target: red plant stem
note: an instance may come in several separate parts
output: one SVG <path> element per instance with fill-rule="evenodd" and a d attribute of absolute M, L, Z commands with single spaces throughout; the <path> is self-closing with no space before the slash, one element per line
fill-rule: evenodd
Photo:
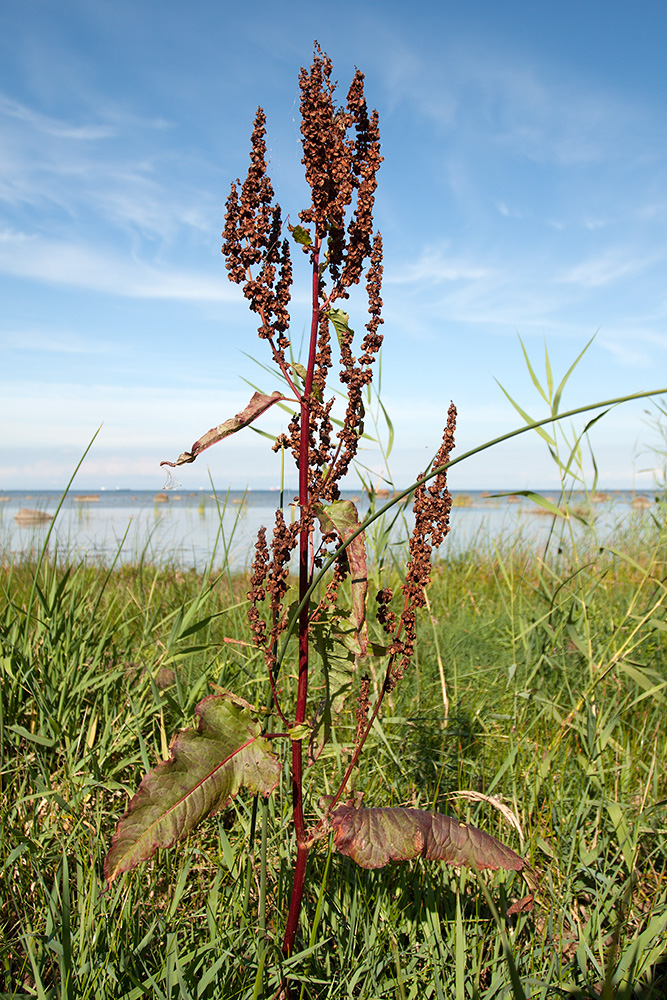
<path fill-rule="evenodd" d="M 293 877 L 292 892 L 286 928 L 282 948 L 284 954 L 287 958 L 292 954 L 297 929 L 305 881 L 307 862 L 310 848 L 303 844 L 297 846 L 297 854 Z"/>
<path fill-rule="evenodd" d="M 299 498 L 301 516 L 304 520 L 299 539 L 299 600 L 304 602 L 310 583 L 309 550 L 310 546 L 309 509 L 310 406 L 310 394 L 312 389 L 320 314 L 319 299 L 319 254 L 321 241 L 317 238 L 314 245 L 312 257 L 312 308 L 309 353 L 304 390 L 300 403 Z M 297 846 L 297 851 L 287 923 L 282 947 L 285 955 L 290 955 L 293 949 L 302 901 L 309 849 L 306 845 L 306 831 L 303 813 L 303 765 L 302 740 L 292 740 L 292 783 L 293 817 Z M 299 655 L 297 699 L 295 725 L 304 722 L 307 708 L 309 654 L 309 601 L 305 601 L 299 617 Z"/>

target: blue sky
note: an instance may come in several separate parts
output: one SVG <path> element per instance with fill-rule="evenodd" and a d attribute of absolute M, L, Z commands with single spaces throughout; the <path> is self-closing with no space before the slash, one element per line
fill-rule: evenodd
<path fill-rule="evenodd" d="M 385 245 L 383 401 L 397 429 L 390 465 L 395 482 L 405 486 L 423 469 L 438 443 L 450 398 L 459 407 L 458 451 L 466 450 L 521 423 L 495 380 L 537 417 L 546 413 L 525 369 L 517 333 L 540 369 L 546 340 L 557 378 L 594 334 L 598 336 L 571 378 L 564 408 L 667 385 L 667 71 L 664 58 L 667 7 L 655 3 L 584 0 L 554 3 L 525 0 L 402 3 L 357 1 L 329 5 L 297 2 L 240 4 L 170 0 L 3 0 L 0 15 L 0 488 L 61 488 L 99 424 L 104 425 L 76 482 L 82 488 L 161 488 L 160 460 L 175 457 L 207 429 L 243 408 L 251 392 L 244 378 L 270 392 L 279 385 L 244 353 L 267 361 L 240 293 L 227 280 L 219 243 L 229 182 L 247 170 L 250 124 L 259 103 L 267 111 L 270 172 L 282 209 L 294 218 L 306 202 L 300 163 L 297 76 L 311 60 L 314 38 L 330 56 L 343 95 L 357 65 L 366 75 L 366 98 L 379 112 L 384 149 L 375 214 Z M 641 403 L 613 410 L 591 433 L 602 486 L 649 488 L 658 458 L 647 449 L 655 439 Z M 219 489 L 276 486 L 280 467 L 264 439 L 246 430 L 178 472 L 182 487 L 196 489 L 212 476 Z M 528 435 L 453 470 L 452 487 L 552 488 L 556 474 L 544 445 L 535 435 Z M 306 273 L 296 269 L 292 335 L 296 344 L 307 321 Z M 265 429 L 276 430 L 287 416 L 274 413 L 263 419 Z M 380 475 L 383 460 L 370 449 L 363 458 Z M 352 327 L 366 321 L 350 302 Z"/>

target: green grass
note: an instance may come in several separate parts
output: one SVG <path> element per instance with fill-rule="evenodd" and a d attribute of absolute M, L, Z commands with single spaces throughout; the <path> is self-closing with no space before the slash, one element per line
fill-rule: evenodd
<path fill-rule="evenodd" d="M 460 871 L 424 861 L 367 873 L 323 845 L 314 852 L 297 953 L 286 964 L 278 959 L 291 877 L 288 777 L 266 805 L 243 796 L 186 841 L 118 880 L 103 894 L 102 863 L 117 821 L 144 773 L 167 755 L 171 735 L 192 722 L 194 705 L 217 684 L 259 704 L 267 699 L 261 659 L 247 643 L 245 581 L 226 572 L 216 577 L 143 562 L 113 569 L 30 560 L 0 567 L 0 749 L 1 757 L 0 996 L 47 998 L 217 998 L 278 996 L 282 974 L 301 998 L 449 998 L 663 997 L 667 988 L 667 662 L 667 531 L 660 517 L 630 524 L 611 549 L 600 550 L 593 535 L 554 537 L 543 560 L 519 542 L 480 547 L 437 565 L 412 670 L 385 705 L 353 784 L 370 805 L 408 804 L 452 812 L 497 836 L 525 856 L 540 877 L 534 906 L 507 913 L 530 889 L 518 874 Z M 309 814 L 335 781 L 353 734 L 354 705 L 336 726 L 333 749 L 320 757 L 309 774 Z M 498 805 L 508 807 L 523 835 L 505 819 Z M 293 680 L 288 666 L 281 681 L 287 692 Z"/>

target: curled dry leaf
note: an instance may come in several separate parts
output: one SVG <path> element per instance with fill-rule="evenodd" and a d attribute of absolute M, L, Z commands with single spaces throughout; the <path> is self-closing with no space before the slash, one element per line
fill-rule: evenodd
<path fill-rule="evenodd" d="M 463 798 L 473 801 L 488 803 L 500 813 L 508 824 L 516 830 L 519 836 L 522 847 L 525 839 L 521 824 L 519 819 L 515 812 L 500 799 L 496 796 L 491 796 L 471 790 L 460 790 L 450 793 L 450 798 Z"/>
<path fill-rule="evenodd" d="M 152 856 L 158 847 L 168 847 L 194 830 L 203 819 L 216 812 L 236 796 L 241 786 L 266 795 L 272 792 L 279 779 L 280 765 L 269 749 L 269 743 L 260 736 L 261 726 L 252 716 L 250 705 L 226 692 L 222 695 L 211 695 L 197 705 L 198 728 L 183 730 L 174 740 L 170 748 L 170 759 L 161 763 L 143 779 L 126 812 L 119 822 L 104 864 L 104 871 L 108 885 L 119 874 L 129 870 Z"/>
<path fill-rule="evenodd" d="M 474 827 L 442 814 L 410 808 L 368 808 L 356 809 L 350 806 L 340 806 L 329 817 L 334 833 L 334 845 L 339 852 L 350 857 L 363 868 L 372 869 L 383 867 L 390 861 L 402 861 L 420 857 L 430 860 L 441 860 L 456 867 L 469 866 L 479 869 L 500 869 L 522 871 L 526 864 L 521 857 L 493 837 Z"/>
<path fill-rule="evenodd" d="M 247 406 L 233 417 L 206 432 L 200 439 L 193 444 L 190 451 L 182 453 L 175 462 L 164 461 L 159 464 L 173 467 L 194 462 L 196 456 L 209 447 L 253 422 L 258 417 L 275 403 L 288 398 L 278 391 L 274 391 L 270 396 L 255 391 Z"/>

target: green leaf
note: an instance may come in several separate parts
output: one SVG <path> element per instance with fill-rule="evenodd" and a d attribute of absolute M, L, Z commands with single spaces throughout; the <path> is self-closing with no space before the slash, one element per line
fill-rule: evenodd
<path fill-rule="evenodd" d="M 353 652 L 360 656 L 365 655 L 368 639 L 366 622 L 367 566 L 366 556 L 365 533 L 361 531 L 348 546 L 347 553 L 350 571 L 352 598 L 352 620 L 355 632 L 356 646 Z M 316 515 L 324 532 L 335 531 L 345 544 L 360 527 L 359 515 L 353 502 L 349 500 L 339 500 L 327 505 L 318 505 L 315 510 Z"/>
<path fill-rule="evenodd" d="M 311 731 L 311 726 L 307 723 L 302 723 L 296 725 L 289 729 L 289 738 L 294 741 L 300 741 L 309 736 Z"/>
<path fill-rule="evenodd" d="M 545 368 L 547 379 L 547 388 L 549 400 L 551 400 L 553 396 L 553 376 L 550 359 L 546 342 L 545 340 L 544 348 L 545 350 Z"/>
<path fill-rule="evenodd" d="M 658 702 L 665 705 L 665 698 L 660 689 L 662 686 L 660 675 L 653 671 L 649 671 L 631 663 L 627 659 L 623 659 L 618 662 L 618 667 L 622 670 L 631 678 L 646 692 Z"/>
<path fill-rule="evenodd" d="M 353 677 L 356 671 L 356 661 L 354 653 L 348 648 L 350 644 L 355 642 L 353 629 L 343 630 L 335 619 L 341 615 L 335 610 L 321 615 L 321 620 L 313 625 L 313 633 L 315 641 L 315 648 L 321 660 L 326 682 L 327 700 L 332 715 L 337 716 L 342 710 L 345 700 L 351 689 Z M 325 715 L 325 743 L 328 739 L 328 732 L 331 720 Z"/>
<path fill-rule="evenodd" d="M 300 225 L 291 228 L 292 236 L 296 243 L 306 246 L 312 245 L 312 239 L 308 231 Z"/>
<path fill-rule="evenodd" d="M 546 498 L 535 492 L 527 490 L 508 493 L 492 494 L 490 498 L 498 498 L 510 496 L 521 496 L 525 497 L 556 516 L 567 519 L 568 514 Z"/>
<path fill-rule="evenodd" d="M 394 438 L 394 430 L 393 425 L 385 408 L 381 400 L 378 400 L 381 409 L 387 425 L 388 433 L 388 439 L 385 454 L 385 459 L 388 459 L 393 448 Z"/>
<path fill-rule="evenodd" d="M 566 384 L 575 368 L 594 340 L 596 335 L 594 335 L 585 346 L 566 373 L 558 387 L 555 394 L 552 405 L 552 412 L 555 416 L 558 412 L 560 404 L 560 400 Z"/>
<path fill-rule="evenodd" d="M 446 815 L 417 809 L 389 807 L 356 809 L 350 806 L 339 806 L 329 817 L 334 833 L 334 845 L 339 852 L 350 857 L 363 868 L 372 869 L 383 867 L 390 861 L 402 861 L 420 857 L 430 860 L 441 860 L 456 867 L 471 866 L 481 870 L 485 868 L 521 871 L 526 865 L 522 858 L 495 838 L 471 826 Z"/>
<path fill-rule="evenodd" d="M 339 346 L 341 343 L 342 337 L 347 334 L 353 332 L 349 326 L 349 314 L 340 309 L 331 309 L 326 314 L 333 324 L 338 338 Z"/>
<path fill-rule="evenodd" d="M 539 393 L 546 402 L 549 403 L 549 397 L 545 392 L 533 368 L 527 351 L 520 336 L 519 335 L 519 340 L 524 357 L 525 363 L 532 381 Z M 512 404 L 516 407 L 515 403 Z"/>
<path fill-rule="evenodd" d="M 276 433 L 270 433 L 253 426 L 250 426 L 250 430 L 255 433 L 275 443 L 276 437 Z"/>
<path fill-rule="evenodd" d="M 193 462 L 199 453 L 248 425 L 273 405 L 278 402 L 287 398 L 280 391 L 275 391 L 269 396 L 256 391 L 247 406 L 233 417 L 225 421 L 216 427 L 211 429 L 192 445 L 191 450 L 180 455 L 176 462 L 164 461 L 159 464 L 174 467 Z"/>
<path fill-rule="evenodd" d="M 131 869 L 153 856 L 157 848 L 167 848 L 193 831 L 202 820 L 218 811 L 237 795 L 241 786 L 268 796 L 276 786 L 280 772 L 280 764 L 271 752 L 267 741 L 260 736 L 261 726 L 252 716 L 250 705 L 226 692 L 221 695 L 211 695 L 197 705 L 198 728 L 181 731 L 170 746 L 170 759 L 161 763 L 144 777 L 126 812 L 119 822 L 104 864 L 104 871 L 108 886 L 116 876 Z"/>
<path fill-rule="evenodd" d="M 528 414 L 510 395 L 498 380 L 495 380 L 509 401 L 521 416 L 527 424 L 532 425 L 537 424 Z M 542 426 L 534 426 L 533 429 L 549 444 L 555 447 L 556 443 L 555 438 L 547 433 Z"/>
<path fill-rule="evenodd" d="M 37 733 L 32 733 L 22 726 L 18 724 L 6 726 L 8 730 L 25 739 L 36 744 L 50 748 L 54 747 L 56 743 L 56 739 L 43 736 Z"/>
<path fill-rule="evenodd" d="M 575 459 L 578 459 L 578 464 L 581 465 L 581 442 L 584 437 L 593 426 L 609 412 L 611 408 L 607 408 L 587 422 L 582 432 L 575 439 L 571 449 L 569 457 L 565 466 L 558 458 L 557 461 L 563 471 L 564 476 L 570 474 L 576 479 L 583 481 L 581 477 L 575 473 L 571 473 L 571 467 Z M 595 460 L 592 451 L 591 457 L 595 466 Z"/>

